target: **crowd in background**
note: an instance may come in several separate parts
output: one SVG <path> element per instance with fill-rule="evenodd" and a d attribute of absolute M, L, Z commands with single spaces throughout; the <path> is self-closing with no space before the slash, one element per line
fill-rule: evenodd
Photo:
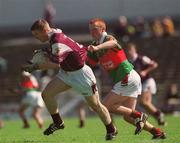
<path fill-rule="evenodd" d="M 167 37 L 176 36 L 177 34 L 176 30 L 175 29 L 174 23 L 171 17 L 169 16 L 165 16 L 161 18 L 155 18 L 151 20 L 148 20 L 141 16 L 140 16 L 135 19 L 131 21 L 128 21 L 128 18 L 124 16 L 120 16 L 118 19 L 118 25 L 117 27 L 114 31 L 114 33 L 121 41 L 126 42 L 127 42 L 133 39 L 142 38 L 163 38 Z"/>

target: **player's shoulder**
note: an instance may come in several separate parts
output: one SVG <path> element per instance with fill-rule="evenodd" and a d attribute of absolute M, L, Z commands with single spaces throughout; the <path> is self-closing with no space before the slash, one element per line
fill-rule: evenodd
<path fill-rule="evenodd" d="M 61 33 L 54 33 L 51 37 L 50 42 L 52 44 L 61 42 L 60 41 L 61 37 Z"/>
<path fill-rule="evenodd" d="M 152 60 L 147 56 L 142 56 L 142 61 L 147 64 L 150 64 Z"/>
<path fill-rule="evenodd" d="M 53 33 L 50 39 L 50 43 L 52 44 L 57 43 L 59 43 L 64 36 L 65 36 L 63 32 L 61 31 L 63 30 L 57 29 L 56 32 Z"/>

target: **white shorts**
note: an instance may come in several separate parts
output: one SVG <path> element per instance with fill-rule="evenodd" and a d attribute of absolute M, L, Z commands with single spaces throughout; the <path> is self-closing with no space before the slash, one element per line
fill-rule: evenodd
<path fill-rule="evenodd" d="M 61 79 L 63 81 L 68 85 L 70 86 L 76 91 L 81 94 L 85 96 L 90 96 L 96 93 L 94 92 L 97 92 L 96 81 L 96 79 L 92 70 L 89 66 L 85 65 L 84 66 L 84 67 L 79 70 L 71 72 L 67 72 L 61 69 L 60 70 L 58 74 L 57 73 L 57 77 Z"/>
<path fill-rule="evenodd" d="M 43 107 L 44 105 L 44 104 L 43 100 L 41 96 L 41 92 L 37 91 L 28 91 L 22 100 L 22 104 L 25 104 L 33 107 L 40 106 L 38 107 Z"/>
<path fill-rule="evenodd" d="M 153 78 L 149 78 L 143 82 L 142 87 L 142 91 L 144 92 L 149 91 L 153 94 L 156 94 L 157 88 L 156 87 L 156 83 L 154 79 Z"/>
<path fill-rule="evenodd" d="M 112 92 L 113 92 L 119 95 L 124 96 L 134 97 L 137 98 L 138 96 L 139 95 L 140 95 L 142 90 L 141 79 L 137 72 L 134 70 L 132 70 L 128 75 L 128 83 L 127 85 L 123 85 L 122 86 L 121 81 L 117 83 L 113 86 Z"/>

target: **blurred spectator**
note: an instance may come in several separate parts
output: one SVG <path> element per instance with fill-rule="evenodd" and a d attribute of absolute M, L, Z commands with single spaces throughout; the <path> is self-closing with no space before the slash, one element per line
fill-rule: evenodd
<path fill-rule="evenodd" d="M 153 21 L 152 25 L 153 37 L 158 38 L 163 36 L 164 32 L 163 27 L 161 23 L 161 20 L 158 18 L 157 18 Z"/>
<path fill-rule="evenodd" d="M 151 29 L 149 23 L 146 21 L 145 21 L 144 17 L 140 16 L 138 17 L 137 18 L 135 24 L 135 36 L 141 38 L 147 38 L 151 36 Z"/>
<path fill-rule="evenodd" d="M 174 36 L 175 34 L 175 30 L 173 20 L 171 19 L 172 18 L 167 16 L 163 18 L 162 21 L 163 26 L 164 30 L 164 35 L 165 37 L 170 36 Z"/>
<path fill-rule="evenodd" d="M 135 28 L 131 25 L 128 24 L 128 21 L 126 17 L 124 16 L 120 16 L 118 20 L 119 23 L 117 29 L 115 29 L 115 35 L 116 35 L 118 39 L 122 40 L 124 42 L 128 42 L 132 36 L 133 36 L 135 32 Z"/>
<path fill-rule="evenodd" d="M 46 5 L 44 13 L 44 19 L 48 22 L 50 26 L 54 26 L 54 18 L 56 14 L 56 10 L 52 2 L 52 1 L 49 0 Z"/>
<path fill-rule="evenodd" d="M 4 73 L 5 72 L 6 72 L 8 67 L 7 66 L 8 63 L 7 60 L 0 56 L 0 72 Z"/>
<path fill-rule="evenodd" d="M 165 102 L 165 107 L 164 105 L 165 109 L 163 109 L 167 112 L 172 113 L 178 110 L 180 111 L 180 96 L 178 92 L 178 89 L 177 84 L 174 83 L 169 86 Z"/>

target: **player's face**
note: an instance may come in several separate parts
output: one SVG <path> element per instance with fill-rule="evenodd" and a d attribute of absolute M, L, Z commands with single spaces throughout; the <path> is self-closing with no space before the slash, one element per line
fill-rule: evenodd
<path fill-rule="evenodd" d="M 32 34 L 34 37 L 42 42 L 44 42 L 48 41 L 48 36 L 46 32 L 45 31 L 35 30 L 31 32 L 33 33 Z"/>
<path fill-rule="evenodd" d="M 91 35 L 93 39 L 98 40 L 101 38 L 103 32 L 104 32 L 102 28 L 92 24 L 89 25 L 89 30 Z"/>
<path fill-rule="evenodd" d="M 133 58 L 136 53 L 136 49 L 133 47 L 128 47 L 128 56 L 131 58 Z"/>

